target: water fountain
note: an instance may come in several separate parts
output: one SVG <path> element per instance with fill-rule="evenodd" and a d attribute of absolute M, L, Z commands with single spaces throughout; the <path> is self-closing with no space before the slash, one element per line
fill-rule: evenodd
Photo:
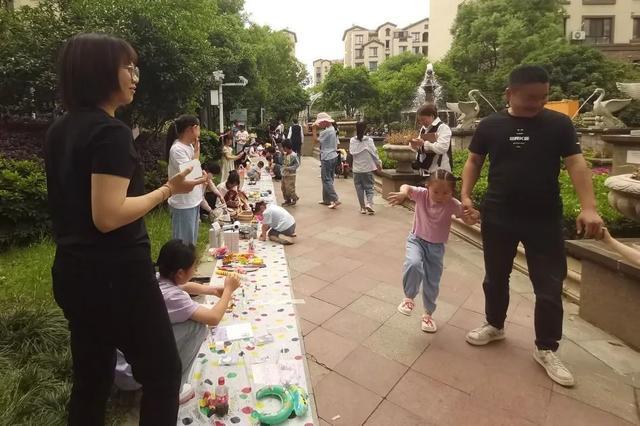
<path fill-rule="evenodd" d="M 443 102 L 443 89 L 436 77 L 433 64 L 429 63 L 426 68 L 425 74 L 422 81 L 419 85 L 411 105 L 401 113 L 403 121 L 417 124 L 416 117 L 416 110 L 426 103 L 434 103 L 438 109 L 439 113 L 439 118 L 451 127 L 455 127 L 455 115 L 453 111 L 444 107 L 448 106 Z"/>

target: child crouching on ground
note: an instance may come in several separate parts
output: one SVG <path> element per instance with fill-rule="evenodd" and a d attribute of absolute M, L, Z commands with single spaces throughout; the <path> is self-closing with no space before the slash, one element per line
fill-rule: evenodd
<path fill-rule="evenodd" d="M 247 178 L 250 180 L 255 181 L 259 181 L 261 177 L 261 174 L 265 164 L 261 159 L 260 161 L 258 161 L 256 165 L 250 166 L 250 167 L 247 173 Z"/>
<path fill-rule="evenodd" d="M 299 199 L 296 193 L 296 172 L 300 164 L 299 158 L 296 152 L 293 151 L 291 141 L 285 140 L 283 143 L 283 147 L 285 154 L 284 163 L 282 169 L 282 178 L 281 187 L 284 200 L 282 206 L 295 205 Z"/>
<path fill-rule="evenodd" d="M 422 295 L 425 312 L 422 317 L 421 328 L 424 332 L 433 333 L 437 331 L 437 326 L 432 316 L 435 311 L 443 267 L 443 259 L 445 251 L 445 244 L 448 239 L 453 214 L 469 225 L 477 223 L 479 215 L 476 210 L 464 212 L 461 202 L 453 197 L 457 179 L 447 170 L 438 169 L 430 177 L 426 187 L 402 185 L 399 192 L 389 194 L 389 201 L 394 205 L 400 205 L 408 198 L 415 202 L 415 210 L 413 228 L 407 240 L 406 256 L 403 268 L 403 285 L 405 297 L 398 307 L 398 311 L 405 315 L 410 315 L 415 306 L 414 300 L 418 293 L 422 283 Z"/>
<path fill-rule="evenodd" d="M 207 335 L 207 326 L 216 326 L 221 321 L 230 302 L 233 293 L 240 285 L 239 279 L 236 275 L 226 276 L 223 289 L 195 283 L 188 281 L 193 277 L 196 266 L 196 248 L 191 244 L 184 244 L 181 240 L 175 239 L 169 241 L 161 248 L 157 262 L 160 276 L 158 282 L 165 302 L 182 365 L 182 385 L 188 382 L 190 371 L 196 356 Z M 126 361 L 122 353 L 118 351 L 115 379 L 115 384 L 122 390 L 135 390 L 141 387 L 134 379 L 130 366 Z M 213 307 L 199 304 L 191 298 L 190 295 L 213 295 L 220 298 Z M 191 386 L 183 386 L 180 395 L 181 403 L 193 396 L 193 390 Z"/>
<path fill-rule="evenodd" d="M 296 225 L 295 220 L 291 214 L 283 208 L 274 204 L 267 205 L 264 201 L 258 201 L 253 208 L 254 215 L 262 222 L 261 234 L 258 238 L 262 241 L 266 241 L 267 234 L 272 241 L 287 245 L 293 244 L 293 238 L 296 237 Z"/>

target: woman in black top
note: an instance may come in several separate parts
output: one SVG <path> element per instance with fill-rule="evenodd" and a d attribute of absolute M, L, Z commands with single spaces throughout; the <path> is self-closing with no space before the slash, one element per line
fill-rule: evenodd
<path fill-rule="evenodd" d="M 121 349 L 132 366 L 135 379 L 144 385 L 139 424 L 160 425 L 175 425 L 176 421 L 181 367 L 165 304 L 156 280 L 150 249 L 150 242 L 142 216 L 175 193 L 186 193 L 205 180 L 186 181 L 187 169 L 152 192 L 145 194 L 143 172 L 139 156 L 134 148 L 131 129 L 114 117 L 116 109 L 132 102 L 139 76 L 136 53 L 126 41 L 101 34 L 79 34 L 70 39 L 63 47 L 60 58 L 59 78 L 62 97 L 67 113 L 50 127 L 45 142 L 45 159 L 49 200 L 57 249 L 52 271 L 54 297 L 68 319 L 73 360 L 73 386 L 69 408 L 69 425 L 104 425 L 105 405 L 112 384 L 117 348 Z"/>

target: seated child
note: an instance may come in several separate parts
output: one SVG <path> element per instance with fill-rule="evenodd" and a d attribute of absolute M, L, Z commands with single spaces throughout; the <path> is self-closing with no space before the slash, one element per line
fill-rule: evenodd
<path fill-rule="evenodd" d="M 262 160 L 258 161 L 256 165 L 251 166 L 247 173 L 247 177 L 251 180 L 256 181 L 260 180 L 261 174 L 264 167 L 264 163 Z"/>
<path fill-rule="evenodd" d="M 293 244 L 293 237 L 296 237 L 296 225 L 294 217 L 286 210 L 278 205 L 272 204 L 267 205 L 264 201 L 259 201 L 254 206 L 253 211 L 258 220 L 262 222 L 261 234 L 258 238 L 262 241 L 266 241 L 267 234 L 272 241 L 287 245 Z"/>
<path fill-rule="evenodd" d="M 241 212 L 251 210 L 248 202 L 248 198 L 244 192 L 240 190 L 240 177 L 238 173 L 230 173 L 228 178 L 225 184 L 224 201 L 231 218 L 235 218 Z"/>
<path fill-rule="evenodd" d="M 192 244 L 186 245 L 180 239 L 169 240 L 161 249 L 158 258 L 159 278 L 158 282 L 168 311 L 181 361 L 182 367 L 182 385 L 189 382 L 189 376 L 193 363 L 208 332 L 207 326 L 216 326 L 221 321 L 230 302 L 233 293 L 240 285 L 239 277 L 232 275 L 225 278 L 223 289 L 195 283 L 188 281 L 193 277 L 196 266 L 196 249 Z M 122 390 L 132 390 L 139 389 L 140 385 L 134 379 L 130 365 L 126 361 L 122 353 L 118 351 L 114 383 Z M 212 307 L 200 304 L 191 299 L 190 294 L 197 295 L 213 295 L 220 298 L 216 304 Z M 184 386 L 180 396 L 182 403 L 194 396 L 191 386 Z"/>

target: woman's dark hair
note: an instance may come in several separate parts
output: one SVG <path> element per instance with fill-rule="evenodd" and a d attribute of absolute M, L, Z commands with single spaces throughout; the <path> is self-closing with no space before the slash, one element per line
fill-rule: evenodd
<path fill-rule="evenodd" d="M 217 162 L 211 161 L 207 161 L 202 165 L 202 169 L 207 172 L 212 174 L 217 175 L 221 173 L 221 169 Z"/>
<path fill-rule="evenodd" d="M 196 247 L 192 244 L 185 244 L 181 239 L 172 239 L 163 245 L 159 253 L 157 264 L 161 276 L 170 280 L 174 280 L 176 273 L 181 269 L 186 270 L 190 268 L 195 264 L 196 258 Z"/>
<path fill-rule="evenodd" d="M 258 161 L 257 163 L 257 167 L 260 168 L 264 167 L 264 162 L 262 161 Z"/>
<path fill-rule="evenodd" d="M 169 159 L 170 150 L 175 140 L 188 128 L 193 126 L 200 125 L 200 121 L 196 116 L 190 115 L 185 114 L 180 116 L 172 123 L 171 123 L 167 132 L 166 141 L 166 159 Z"/>
<path fill-rule="evenodd" d="M 363 120 L 361 120 L 357 122 L 356 127 L 356 136 L 359 141 L 362 141 L 366 130 L 367 128 L 367 123 Z"/>
<path fill-rule="evenodd" d="M 235 186 L 239 186 L 240 184 L 240 177 L 237 171 L 235 170 L 231 170 L 227 178 L 225 185 L 227 189 L 229 189 Z"/>
<path fill-rule="evenodd" d="M 258 214 L 261 208 L 264 206 L 266 207 L 266 202 L 262 201 L 258 201 L 253 207 L 252 210 L 254 214 Z"/>
<path fill-rule="evenodd" d="M 223 145 L 226 144 L 227 141 L 233 141 L 233 135 L 231 131 L 224 133 L 222 136 Z"/>
<path fill-rule="evenodd" d="M 106 101 L 116 92 L 120 90 L 119 72 L 121 67 L 137 63 L 138 57 L 132 46 L 126 41 L 106 34 L 92 33 L 81 33 L 74 36 L 67 41 L 61 50 L 58 61 L 59 86 L 64 107 L 68 110 L 74 110 L 85 107 L 94 107 Z"/>
<path fill-rule="evenodd" d="M 450 172 L 444 169 L 438 169 L 430 175 L 429 179 L 427 184 L 430 185 L 438 181 L 443 181 L 450 185 L 453 193 L 455 194 L 457 178 Z"/>
<path fill-rule="evenodd" d="M 418 117 L 423 116 L 431 116 L 435 118 L 438 116 L 438 113 L 436 105 L 432 103 L 428 103 L 423 105 L 417 110 L 417 115 Z"/>

